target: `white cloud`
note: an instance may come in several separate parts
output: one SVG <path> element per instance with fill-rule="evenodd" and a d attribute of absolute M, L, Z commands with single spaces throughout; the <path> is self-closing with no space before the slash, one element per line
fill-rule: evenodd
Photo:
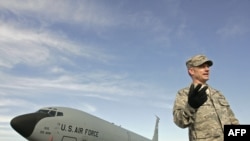
<path fill-rule="evenodd" d="M 0 65 L 3 67 L 11 68 L 14 64 L 22 63 L 30 65 L 39 65 L 51 63 L 50 61 L 54 61 L 56 62 L 61 60 L 61 58 L 65 58 L 65 54 L 66 55 L 71 56 L 79 56 L 93 60 L 97 60 L 102 62 L 106 62 L 113 57 L 104 53 L 100 50 L 94 47 L 84 45 L 80 43 L 73 42 L 68 39 L 58 35 L 46 32 L 40 33 L 36 31 L 29 29 L 22 29 L 15 27 L 2 24 L 0 27 L 1 32 L 0 33 Z M 69 61 L 71 58 L 66 57 Z M 62 55 L 56 54 L 58 52 Z"/>
<path fill-rule="evenodd" d="M 0 108 L 6 106 L 13 106 L 20 107 L 24 107 L 28 106 L 28 105 L 32 107 L 33 105 L 34 107 L 34 104 L 30 102 L 24 100 L 13 98 L 12 99 L 6 98 L 1 97 L 0 104 Z M 7 110 L 6 110 L 6 112 L 12 112 Z M 3 109 L 0 113 L 4 111 Z"/>
<path fill-rule="evenodd" d="M 249 27 L 244 26 L 240 25 L 227 25 L 229 26 L 225 26 L 224 28 L 218 30 L 217 33 L 218 34 L 222 36 L 223 37 L 227 38 L 230 37 L 228 38 L 232 37 L 245 35 L 245 34 L 250 32 L 250 31 Z"/>
<path fill-rule="evenodd" d="M 96 3 L 92 1 L 80 0 L 82 1 L 74 0 L 69 1 L 67 0 L 53 0 L 55 1 L 47 0 L 40 1 L 28 0 L 23 1 L 15 0 L 9 0 L 7 1 L 1 2 L 0 7 L 7 9 L 13 12 L 17 15 L 21 16 L 23 14 L 34 18 L 39 17 L 40 20 L 44 20 L 50 22 L 59 22 L 61 21 L 69 23 L 75 23 L 102 26 L 107 26 L 112 25 L 115 20 L 113 20 L 113 18 L 109 16 L 109 11 Z"/>
<path fill-rule="evenodd" d="M 58 91 L 63 91 L 65 90 L 79 92 L 85 92 L 88 96 L 89 93 L 96 94 L 102 94 L 102 96 L 110 96 L 114 95 L 119 96 L 117 95 L 124 96 L 133 96 L 136 92 L 136 96 L 140 96 L 140 88 L 145 87 L 143 83 L 128 81 L 126 80 L 127 78 L 121 75 L 115 75 L 111 73 L 94 72 L 92 73 L 83 73 L 79 75 L 62 75 L 58 77 L 54 78 L 32 78 L 12 76 L 7 74 L 1 74 L 1 79 L 0 77 L 1 82 L 0 87 L 3 89 L 10 89 L 19 91 L 22 90 L 34 90 L 51 91 L 52 88 Z M 78 93 L 75 94 L 78 95 Z"/>
<path fill-rule="evenodd" d="M 10 116 L 4 116 L 0 115 L 0 121 L 4 123 L 8 123 L 7 122 L 9 123 L 11 118 L 14 118 Z"/>
<path fill-rule="evenodd" d="M 225 38 L 230 38 L 234 37 L 243 36 L 250 33 L 249 23 L 250 23 L 248 16 L 247 18 L 243 16 L 238 16 L 240 17 L 230 17 L 232 18 L 228 21 L 227 22 L 222 28 L 218 29 L 216 33 L 222 37 Z"/>
<path fill-rule="evenodd" d="M 66 72 L 63 68 L 56 66 L 52 68 L 51 71 L 51 72 L 56 74 L 61 73 L 65 73 Z"/>

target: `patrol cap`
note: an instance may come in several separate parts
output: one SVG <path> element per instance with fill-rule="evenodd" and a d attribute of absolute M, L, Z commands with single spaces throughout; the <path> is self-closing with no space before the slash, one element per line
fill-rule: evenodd
<path fill-rule="evenodd" d="M 214 63 L 210 60 L 204 55 L 196 55 L 192 57 L 186 61 L 186 64 L 187 68 L 200 66 L 201 65 L 205 63 L 206 63 L 210 66 L 214 65 L 212 64 Z"/>

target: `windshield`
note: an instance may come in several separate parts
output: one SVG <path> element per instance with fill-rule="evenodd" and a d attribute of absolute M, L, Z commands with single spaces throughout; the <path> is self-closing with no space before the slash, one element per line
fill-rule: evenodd
<path fill-rule="evenodd" d="M 41 109 L 38 111 L 36 112 L 40 113 L 44 113 L 48 114 L 52 117 L 59 116 L 63 116 L 63 113 L 58 111 L 56 111 L 58 110 L 54 108 L 50 108 L 48 109 Z"/>

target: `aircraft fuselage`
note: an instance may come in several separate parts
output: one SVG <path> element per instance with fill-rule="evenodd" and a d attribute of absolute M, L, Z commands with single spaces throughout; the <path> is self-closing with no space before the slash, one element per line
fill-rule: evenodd
<path fill-rule="evenodd" d="M 45 108 L 41 109 L 37 112 L 23 115 L 15 117 L 11 122 L 11 125 L 17 132 L 30 141 L 151 141 L 151 140 L 114 124 L 79 110 L 69 108 L 61 107 L 55 107 L 51 108 Z M 158 130 L 157 135 L 158 137 Z"/>

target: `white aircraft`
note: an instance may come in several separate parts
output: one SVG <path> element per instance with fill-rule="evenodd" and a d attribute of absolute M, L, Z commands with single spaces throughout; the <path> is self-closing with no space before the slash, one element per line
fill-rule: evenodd
<path fill-rule="evenodd" d="M 158 124 L 160 119 L 157 116 L 154 133 L 152 140 L 144 137 L 114 124 L 79 110 L 70 108 L 62 107 L 46 107 L 41 109 L 34 113 L 26 114 L 18 116 L 12 119 L 10 123 L 13 129 L 14 129 L 21 135 L 25 138 L 30 141 L 158 141 Z"/>

